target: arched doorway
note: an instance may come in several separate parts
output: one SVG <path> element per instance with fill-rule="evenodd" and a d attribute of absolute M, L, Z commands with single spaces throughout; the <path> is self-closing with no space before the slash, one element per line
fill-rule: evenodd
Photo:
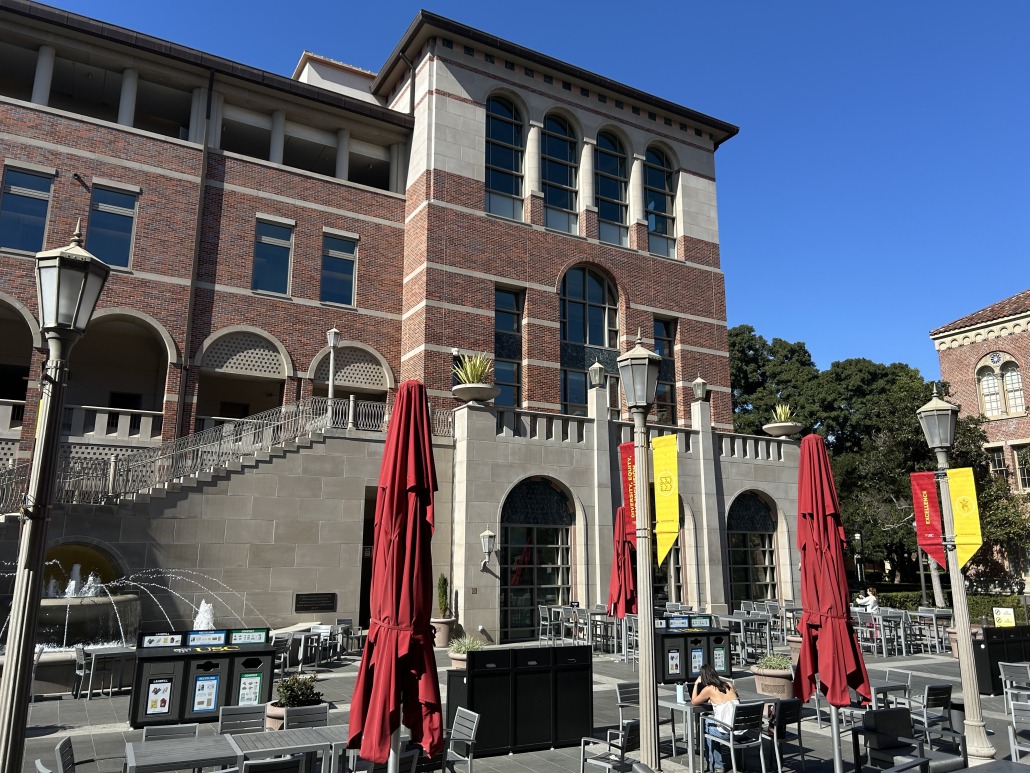
<path fill-rule="evenodd" d="M 501 512 L 500 541 L 501 596 L 500 601 L 500 639 L 502 643 L 532 640 L 537 638 L 538 607 L 570 604 L 573 579 L 572 533 L 575 519 L 573 502 L 556 483 L 540 476 L 521 481 L 513 488 L 506 498 Z"/>
<path fill-rule="evenodd" d="M 777 594 L 775 555 L 775 514 L 773 508 L 756 492 L 748 491 L 739 495 L 731 505 L 727 518 L 729 597 L 731 608 L 736 608 L 741 601 L 775 599 Z"/>
<path fill-rule="evenodd" d="M 232 420 L 246 418 L 282 405 L 288 366 L 284 352 L 277 343 L 259 332 L 247 330 L 228 332 L 205 342 L 199 361 L 201 372 L 198 380 L 196 432 Z"/>
<path fill-rule="evenodd" d="M 24 307 L 16 308 L 0 299 L 0 464 L 5 464 L 15 457 L 21 432 L 27 389 L 32 362 L 33 332 L 29 326 Z"/>
<path fill-rule="evenodd" d="M 338 399 L 346 399 L 353 393 L 358 399 L 379 402 L 385 402 L 388 390 L 393 384 L 393 378 L 382 360 L 374 352 L 355 346 L 344 345 L 338 349 L 335 358 L 335 383 L 334 396 Z M 312 395 L 321 397 L 328 395 L 329 368 L 330 360 L 327 352 L 319 361 L 312 378 Z"/>

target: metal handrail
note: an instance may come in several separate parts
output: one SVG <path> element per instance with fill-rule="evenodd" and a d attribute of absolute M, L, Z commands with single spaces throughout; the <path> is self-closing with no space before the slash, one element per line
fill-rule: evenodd
<path fill-rule="evenodd" d="M 4 514 L 17 512 L 23 503 L 28 483 L 30 466 L 28 462 L 0 470 L 0 514 Z"/>

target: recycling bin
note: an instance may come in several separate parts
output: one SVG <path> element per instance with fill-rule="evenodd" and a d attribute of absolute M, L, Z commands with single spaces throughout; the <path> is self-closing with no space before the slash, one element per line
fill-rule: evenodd
<path fill-rule="evenodd" d="M 228 705 L 240 706 L 261 705 L 270 701 L 275 659 L 273 654 L 265 654 L 255 652 L 232 657 L 231 682 L 231 692 Z"/>
<path fill-rule="evenodd" d="M 554 656 L 553 685 L 554 709 L 554 730 L 552 746 L 556 747 L 580 744 L 582 738 L 591 735 L 593 731 L 593 685 L 591 648 L 587 646 L 552 648 Z"/>
<path fill-rule="evenodd" d="M 717 629 L 713 629 L 708 632 L 710 662 L 717 673 L 721 676 L 732 676 L 731 642 L 729 632 Z"/>
<path fill-rule="evenodd" d="M 551 747 L 553 717 L 552 712 L 552 650 L 557 648 L 535 647 L 522 650 L 514 649 L 514 667 L 512 675 L 513 704 L 512 751 L 524 751 Z"/>

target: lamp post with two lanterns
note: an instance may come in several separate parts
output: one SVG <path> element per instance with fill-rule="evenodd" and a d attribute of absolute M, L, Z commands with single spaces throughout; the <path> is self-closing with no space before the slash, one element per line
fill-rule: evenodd
<path fill-rule="evenodd" d="M 71 243 L 63 248 L 38 253 L 36 266 L 37 288 L 41 326 L 47 342 L 48 354 L 41 380 L 37 427 L 27 491 L 20 513 L 19 551 L 16 567 L 4 665 L 0 686 L 0 772 L 18 773 L 21 769 L 32 683 L 32 660 L 43 587 L 43 573 L 49 521 L 57 468 L 60 430 L 70 350 L 87 328 L 109 273 L 109 267 L 83 248 L 81 230 L 77 224 Z"/>

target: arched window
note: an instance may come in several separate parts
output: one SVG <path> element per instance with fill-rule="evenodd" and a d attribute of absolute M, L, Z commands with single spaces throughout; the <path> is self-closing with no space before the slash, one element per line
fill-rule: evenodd
<path fill-rule="evenodd" d="M 570 342 L 602 347 L 613 348 L 618 347 L 618 298 L 615 285 L 600 273 L 585 267 L 576 267 L 569 270 L 563 278 L 561 288 L 561 340 Z"/>
<path fill-rule="evenodd" d="M 1025 411 L 1025 406 L 1020 372 L 1018 366 L 1013 362 L 1008 362 L 1003 365 L 1001 370 L 1006 402 L 1007 403 L 1008 413 L 1017 413 Z"/>
<path fill-rule="evenodd" d="M 1026 405 L 1023 393 L 1021 373 L 1018 364 L 1009 354 L 1002 352 L 993 352 L 978 362 L 976 375 L 982 414 L 989 418 L 1026 414 Z"/>
<path fill-rule="evenodd" d="M 775 551 L 775 516 L 770 506 L 754 492 L 744 492 L 733 502 L 727 515 L 727 531 L 729 554 L 730 599 L 733 605 L 746 600 L 762 600 L 777 598 Z"/>
<path fill-rule="evenodd" d="M 675 258 L 675 173 L 668 155 L 659 149 L 648 148 L 644 164 L 644 192 L 645 215 L 648 226 L 648 252 Z"/>
<path fill-rule="evenodd" d="M 545 118 L 541 142 L 541 181 L 544 199 L 546 227 L 569 233 L 576 233 L 578 225 L 577 206 L 577 174 L 578 142 L 570 123 L 561 116 L 552 115 Z"/>
<path fill-rule="evenodd" d="M 487 212 L 518 220 L 523 218 L 523 183 L 524 127 L 522 115 L 512 102 L 499 96 L 487 100 L 486 157 L 486 193 L 485 208 Z"/>
<path fill-rule="evenodd" d="M 615 135 L 602 131 L 598 134 L 594 154 L 595 184 L 595 205 L 598 211 L 600 241 L 624 246 L 628 246 L 627 211 L 627 157 L 623 145 Z"/>

